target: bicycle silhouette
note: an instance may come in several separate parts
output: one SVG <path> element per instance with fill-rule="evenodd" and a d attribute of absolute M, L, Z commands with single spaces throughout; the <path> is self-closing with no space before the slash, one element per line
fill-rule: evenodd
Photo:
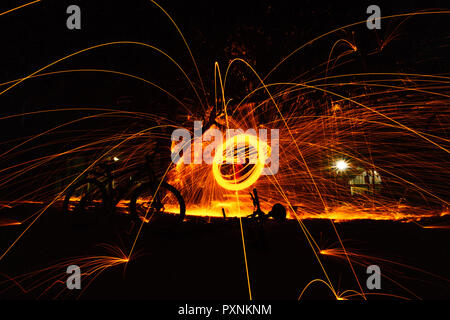
<path fill-rule="evenodd" d="M 266 214 L 261 210 L 259 197 L 256 188 L 254 188 L 252 193 L 250 193 L 251 198 L 254 206 L 254 212 L 245 218 L 252 220 L 256 220 L 261 226 L 267 219 L 271 218 L 278 222 L 282 222 L 286 220 L 286 210 L 282 204 L 276 203 L 272 208 L 270 212 Z"/>
<path fill-rule="evenodd" d="M 178 215 L 180 222 L 184 219 L 186 209 L 184 199 L 178 190 L 174 187 L 161 179 L 157 178 L 151 165 L 151 158 L 148 154 L 145 158 L 145 163 L 116 173 L 116 161 L 103 161 L 86 173 L 85 177 L 78 181 L 68 189 L 63 204 L 63 212 L 72 218 L 89 215 L 97 220 L 108 219 L 115 210 L 118 203 L 123 199 L 129 199 L 129 210 L 131 218 L 139 222 L 143 221 L 148 222 L 148 219 L 155 214 L 164 213 L 173 213 Z M 131 174 L 124 184 L 115 185 L 115 180 L 128 174 Z"/>

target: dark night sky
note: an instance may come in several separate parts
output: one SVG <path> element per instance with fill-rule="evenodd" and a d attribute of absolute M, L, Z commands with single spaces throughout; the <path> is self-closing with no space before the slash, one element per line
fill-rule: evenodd
<path fill-rule="evenodd" d="M 185 35 L 198 62 L 209 95 L 213 92 L 213 65 L 217 60 L 224 71 L 227 62 L 235 54 L 250 61 L 262 75 L 266 74 L 278 61 L 292 50 L 319 35 L 340 26 L 367 19 L 366 8 L 372 2 L 362 1 L 349 2 L 341 1 L 211 1 L 161 1 L 161 5 L 171 14 Z M 0 18 L 0 27 L 2 31 L 2 57 L 0 61 L 1 81 L 6 81 L 26 75 L 51 62 L 72 52 L 100 43 L 123 40 L 144 42 L 160 47 L 181 64 L 198 85 L 195 71 L 181 40 L 167 18 L 149 1 L 78 1 L 44 1 Z M 150 104 L 153 111 L 171 107 L 170 101 L 158 92 L 139 82 L 108 74 L 83 73 L 50 77 L 18 86 L 0 98 L 3 114 L 67 106 L 91 107 L 96 106 L 111 107 L 117 104 L 118 97 L 134 97 L 130 108 L 148 111 Z M 49 71 L 74 68 L 96 68 L 111 69 L 130 73 L 158 83 L 177 95 L 194 102 L 195 97 L 181 74 L 164 58 L 148 49 L 136 46 L 112 46 L 93 50 L 53 66 Z M 448 36 L 449 28 L 445 16 L 419 18 L 409 22 L 407 31 L 401 30 L 399 39 L 380 56 L 367 61 L 367 68 L 374 71 L 411 68 L 420 71 L 421 65 L 417 63 L 421 55 L 432 56 L 434 52 L 427 52 L 427 46 L 432 36 L 439 37 L 439 31 Z M 287 80 L 325 61 L 334 41 L 343 36 L 343 32 L 318 43 L 296 56 L 277 73 L 272 80 Z M 445 8 L 445 2 L 418 1 L 378 1 L 383 15 L 409 12 L 428 8 Z M 355 33 L 354 37 L 362 50 L 373 48 L 376 43 L 375 35 L 362 24 L 352 29 Z M 71 3 L 81 6 L 82 30 L 67 30 L 66 25 L 66 9 Z M 426 66 L 426 73 L 444 72 L 442 65 L 449 66 L 443 54 L 439 53 L 440 59 Z M 380 35 L 393 29 L 401 20 L 396 20 L 394 25 L 384 21 Z M 5 5 L 3 11 L 15 5 Z M 242 49 L 232 49 L 233 44 Z M 406 54 L 399 58 L 399 52 Z M 360 69 L 360 64 L 352 67 Z"/>

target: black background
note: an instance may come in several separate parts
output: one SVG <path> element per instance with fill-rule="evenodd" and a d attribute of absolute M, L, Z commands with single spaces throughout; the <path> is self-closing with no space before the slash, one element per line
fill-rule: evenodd
<path fill-rule="evenodd" d="M 366 9 L 370 1 L 237 1 L 165 1 L 160 3 L 174 19 L 187 39 L 196 60 L 205 84 L 208 102 L 212 104 L 214 80 L 214 62 L 219 62 L 223 73 L 229 60 L 237 56 L 248 60 L 260 74 L 264 75 L 292 50 L 326 32 L 345 25 L 367 19 Z M 200 84 L 190 57 L 180 37 L 166 16 L 149 1 L 44 1 L 2 16 L 0 22 L 2 38 L 1 80 L 6 81 L 23 77 L 56 60 L 81 49 L 110 41 L 135 41 L 147 43 L 162 49 L 178 62 L 200 89 Z M 156 112 L 175 107 L 168 97 L 137 81 L 109 74 L 76 73 L 44 78 L 30 85 L 21 84 L 0 98 L 1 114 L 67 106 L 91 107 L 96 106 L 117 106 L 119 97 L 132 97 L 132 102 L 125 107 L 133 109 Z M 448 51 L 433 53 L 437 45 L 432 40 L 448 33 L 449 28 L 445 14 L 410 19 L 407 30 L 400 30 L 397 39 L 380 54 L 348 68 L 371 71 L 411 70 L 430 73 L 445 72 L 448 60 Z M 76 68 L 98 68 L 127 72 L 155 82 L 183 99 L 198 103 L 182 74 L 165 58 L 150 49 L 134 45 L 116 45 L 94 49 L 61 62 L 46 71 Z M 333 43 L 337 38 L 332 35 L 324 41 L 319 42 L 296 55 L 271 76 L 272 81 L 289 79 L 326 60 Z M 379 1 L 382 16 L 446 7 L 445 2 L 431 1 Z M 376 45 L 376 32 L 368 30 L 363 23 L 350 29 L 362 55 Z M 66 9 L 72 3 L 81 7 L 82 30 L 67 30 L 66 25 Z M 377 33 L 382 36 L 391 32 L 404 18 L 382 21 L 382 29 Z M 229 93 L 230 97 L 241 95 L 244 84 L 238 82 Z M 23 130 L 36 126 L 36 122 L 26 124 Z M 12 8 L 3 2 L 4 10 Z"/>

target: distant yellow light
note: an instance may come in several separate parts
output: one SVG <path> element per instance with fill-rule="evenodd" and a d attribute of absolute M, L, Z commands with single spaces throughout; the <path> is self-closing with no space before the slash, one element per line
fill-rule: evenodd
<path fill-rule="evenodd" d="M 348 163 L 344 160 L 338 160 L 335 165 L 335 168 L 339 171 L 345 171 L 349 167 Z"/>
<path fill-rule="evenodd" d="M 119 161 L 119 158 L 115 157 L 112 159 L 115 161 Z"/>

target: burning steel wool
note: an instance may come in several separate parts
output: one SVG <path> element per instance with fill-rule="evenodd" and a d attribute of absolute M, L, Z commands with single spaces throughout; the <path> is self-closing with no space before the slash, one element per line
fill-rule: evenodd
<path fill-rule="evenodd" d="M 43 88 L 44 82 L 53 79 L 110 79 L 129 82 L 143 92 L 149 91 L 152 104 L 158 94 L 163 97 L 160 104 L 143 108 L 127 107 L 132 98 L 122 97 L 112 107 L 93 93 L 87 96 L 93 105 L 72 103 L 2 115 L 0 121 L 9 126 L 38 122 L 46 124 L 43 128 L 17 137 L 8 136 L 3 139 L 0 151 L 1 174 L 0 229 L 15 231 L 1 247 L 0 263 L 6 263 L 18 246 L 50 211 L 68 212 L 64 217 L 78 218 L 73 212 L 79 211 L 82 223 L 105 226 L 114 217 L 125 218 L 119 245 L 106 244 L 108 255 L 92 255 L 62 260 L 52 266 L 14 276 L 7 275 L 0 283 L 0 293 L 7 294 L 11 288 L 19 288 L 22 293 L 38 292 L 38 297 L 53 295 L 64 298 L 64 269 L 69 262 L 80 266 L 89 284 L 107 269 L 122 265 L 126 267 L 136 259 L 135 251 L 144 232 L 160 214 L 173 218 L 177 225 L 187 225 L 202 218 L 206 221 L 235 221 L 240 230 L 249 299 L 252 299 L 251 274 L 246 248 L 245 218 L 256 212 L 270 212 L 275 203 L 285 208 L 288 222 L 296 225 L 309 246 L 322 276 L 302 285 L 298 298 L 302 298 L 313 284 L 323 283 L 338 300 L 367 298 L 367 293 L 354 268 L 376 262 L 421 273 L 448 284 L 446 277 L 388 258 L 373 256 L 347 248 L 335 223 L 370 221 L 410 223 L 423 229 L 449 229 L 449 132 L 450 78 L 447 70 L 432 72 L 398 69 L 376 72 L 368 71 L 365 60 L 381 55 L 398 41 L 400 30 L 407 30 L 408 22 L 432 17 L 447 19 L 450 11 L 428 10 L 383 16 L 381 20 L 390 26 L 389 31 L 376 33 L 378 41 L 364 49 L 356 39 L 353 28 L 365 25 L 366 21 L 358 21 L 329 30 L 298 45 L 264 75 L 258 71 L 256 63 L 237 54 L 246 50 L 234 44 L 226 48 L 233 53 L 227 62 L 214 62 L 212 72 L 204 77 L 184 34 L 168 11 L 154 1 L 148 1 L 167 23 L 187 52 L 190 64 L 172 52 L 146 42 L 128 40 L 97 42 L 50 59 L 48 63 L 37 62 L 32 72 L 0 82 L 0 97 L 17 94 L 14 101 L 25 99 L 29 87 Z M 150 56 L 139 68 L 154 64 L 165 73 L 173 72 L 174 79 L 184 83 L 183 90 L 172 90 L 130 68 L 95 66 L 82 60 L 95 55 L 107 55 L 115 50 L 143 51 Z M 340 291 L 336 281 L 326 269 L 324 260 L 329 257 L 344 261 L 357 288 Z M 307 227 L 307 221 L 326 221 L 334 244 L 325 246 Z M 306 55 L 301 63 L 308 64 L 307 57 L 324 57 L 319 63 L 301 68 L 295 58 L 308 49 L 321 53 Z M 421 298 L 411 290 L 399 283 L 402 293 L 384 293 L 387 298 Z M 40 5 L 36 2 L 4 12 L 1 16 L 28 10 Z M 448 34 L 446 39 L 437 38 L 431 51 L 448 45 Z M 393 271 L 385 276 L 395 284 L 397 272 Z M 282 73 L 283 67 L 291 69 L 289 73 Z"/>

